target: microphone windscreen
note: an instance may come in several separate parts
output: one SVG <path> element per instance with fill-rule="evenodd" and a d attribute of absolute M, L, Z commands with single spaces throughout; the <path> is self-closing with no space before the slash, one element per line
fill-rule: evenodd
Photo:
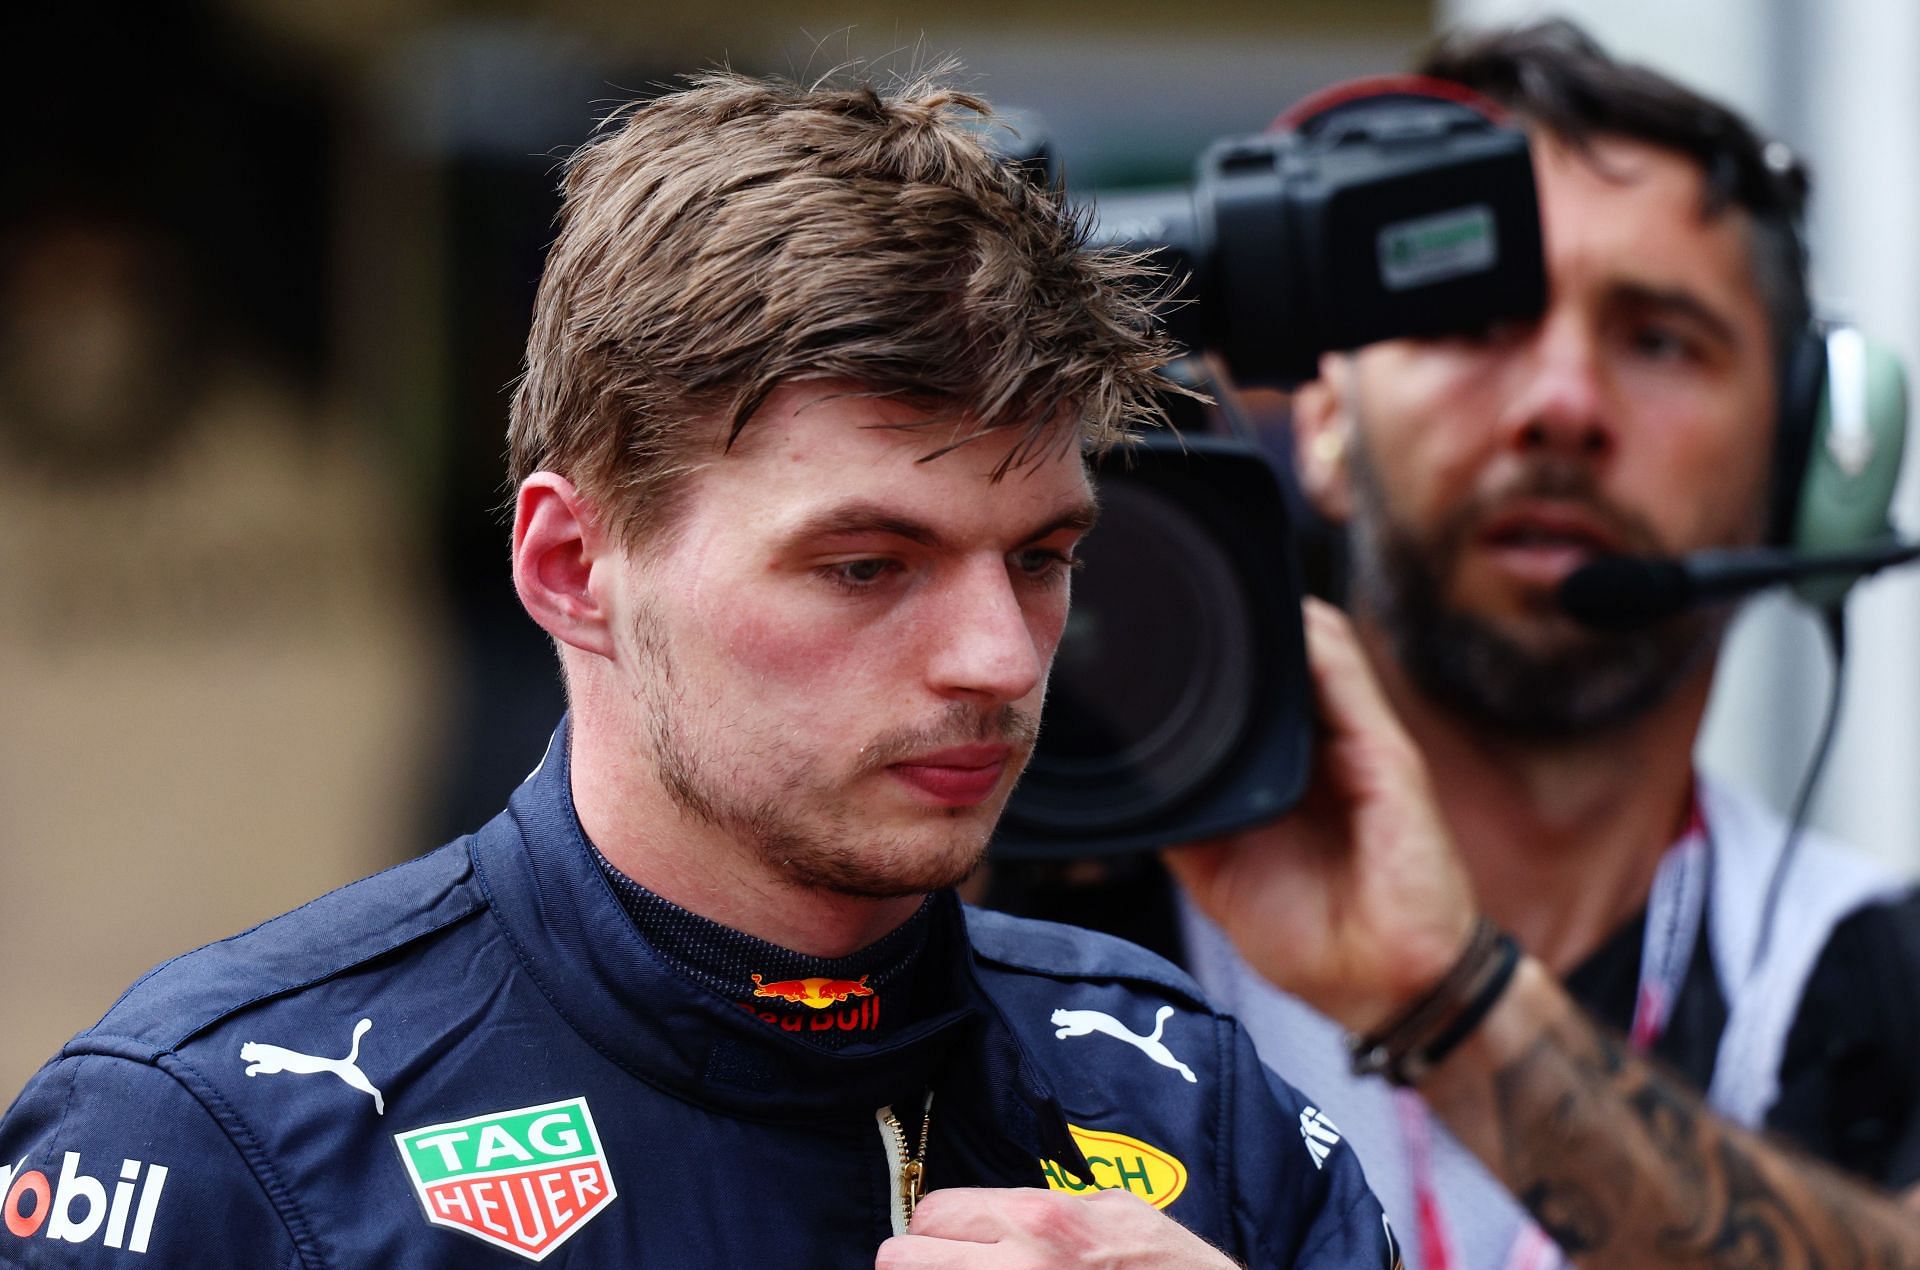
<path fill-rule="evenodd" d="M 1683 566 L 1671 559 L 1617 556 L 1600 558 L 1575 571 L 1563 581 L 1555 597 L 1561 610 L 1584 625 L 1597 630 L 1626 630 L 1663 620 L 1682 611 L 1693 600 L 1693 586 Z"/>

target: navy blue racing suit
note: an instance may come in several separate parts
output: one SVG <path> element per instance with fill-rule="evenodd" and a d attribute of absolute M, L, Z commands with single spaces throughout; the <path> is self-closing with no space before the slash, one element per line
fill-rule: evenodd
<path fill-rule="evenodd" d="M 1392 1238 L 1349 1147 L 1301 1096 L 1262 1067 L 1237 1023 L 1208 1009 L 1188 977 L 1147 952 L 1090 932 L 963 908 L 951 895 L 937 896 L 910 1020 L 875 1040 L 829 1049 L 806 1042 L 666 967 L 641 937 L 597 865 L 572 809 L 563 731 L 547 760 L 482 831 L 155 969 L 38 1073 L 0 1123 L 0 1265 L 230 1268 L 482 1268 L 538 1261 L 565 1267 L 863 1267 L 902 1223 L 898 1178 L 927 1107 L 926 1185 L 1129 1189 L 1249 1266 L 1382 1267 L 1394 1264 Z M 824 1001 L 853 987 L 820 980 Z"/>

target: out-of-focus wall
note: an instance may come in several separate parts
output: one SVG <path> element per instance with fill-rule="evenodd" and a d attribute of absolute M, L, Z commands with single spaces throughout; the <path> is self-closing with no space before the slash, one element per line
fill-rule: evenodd
<path fill-rule="evenodd" d="M 1567 0 L 1550 6 L 1527 0 L 1448 0 L 1440 6 L 1444 22 L 1475 25 L 1560 13 L 1575 18 L 1622 56 L 1646 62 L 1726 101 L 1803 153 L 1815 182 L 1810 233 L 1816 301 L 1827 314 L 1851 319 L 1898 350 L 1911 373 L 1920 371 L 1920 245 L 1911 227 L 1920 219 L 1920 86 L 1911 70 L 1920 56 L 1920 8 L 1905 0 L 1835 0 L 1814 6 L 1795 0 Z M 1912 872 L 1920 866 L 1920 595 L 1920 570 L 1870 579 L 1858 587 L 1848 605 L 1851 646 L 1841 727 L 1812 811 L 1812 821 Z M 1829 663 L 1811 615 L 1783 598 L 1768 595 L 1750 604 L 1731 636 L 1698 755 L 1703 765 L 1746 783 L 1783 810 L 1791 804 L 1805 773 L 1831 685 Z M 1894 516 L 1907 532 L 1920 531 L 1920 446 L 1909 445 Z"/>
<path fill-rule="evenodd" d="M 184 4 L 176 11 L 10 14 L 5 59 L 8 196 L 0 202 L 0 783 L 0 1084 L 7 1094 L 146 967 L 195 944 L 230 933 L 415 849 L 431 753 L 442 743 L 438 590 L 426 567 L 425 532 L 371 416 L 334 374 L 327 307 L 327 109 L 311 75 Z"/>

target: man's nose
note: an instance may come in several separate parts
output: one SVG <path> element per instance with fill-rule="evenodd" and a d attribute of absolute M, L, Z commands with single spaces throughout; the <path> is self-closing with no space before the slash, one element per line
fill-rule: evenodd
<path fill-rule="evenodd" d="M 1025 698 L 1041 684 L 1046 673 L 1046 660 L 1029 617 L 1003 560 L 971 562 L 945 594 L 940 611 L 933 616 L 928 671 L 930 685 L 940 696 L 999 705 Z"/>
<path fill-rule="evenodd" d="M 1608 375 L 1600 335 L 1578 316 L 1550 316 L 1534 332 L 1524 348 L 1519 389 L 1511 395 L 1501 425 L 1507 446 L 1523 451 L 1593 461 L 1609 458 L 1617 443 Z"/>

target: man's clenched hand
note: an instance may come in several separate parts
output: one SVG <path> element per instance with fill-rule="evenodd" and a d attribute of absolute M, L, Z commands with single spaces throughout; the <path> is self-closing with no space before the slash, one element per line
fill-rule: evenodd
<path fill-rule="evenodd" d="M 888 1239 L 879 1250 L 875 1270 L 988 1270 L 1048 1270 L 1079 1266 L 1118 1270 L 1234 1270 L 1236 1263 L 1167 1216 L 1125 1191 L 1111 1190 L 1083 1196 L 1038 1189 L 953 1188 L 931 1192 L 916 1207 L 909 1234 Z"/>

